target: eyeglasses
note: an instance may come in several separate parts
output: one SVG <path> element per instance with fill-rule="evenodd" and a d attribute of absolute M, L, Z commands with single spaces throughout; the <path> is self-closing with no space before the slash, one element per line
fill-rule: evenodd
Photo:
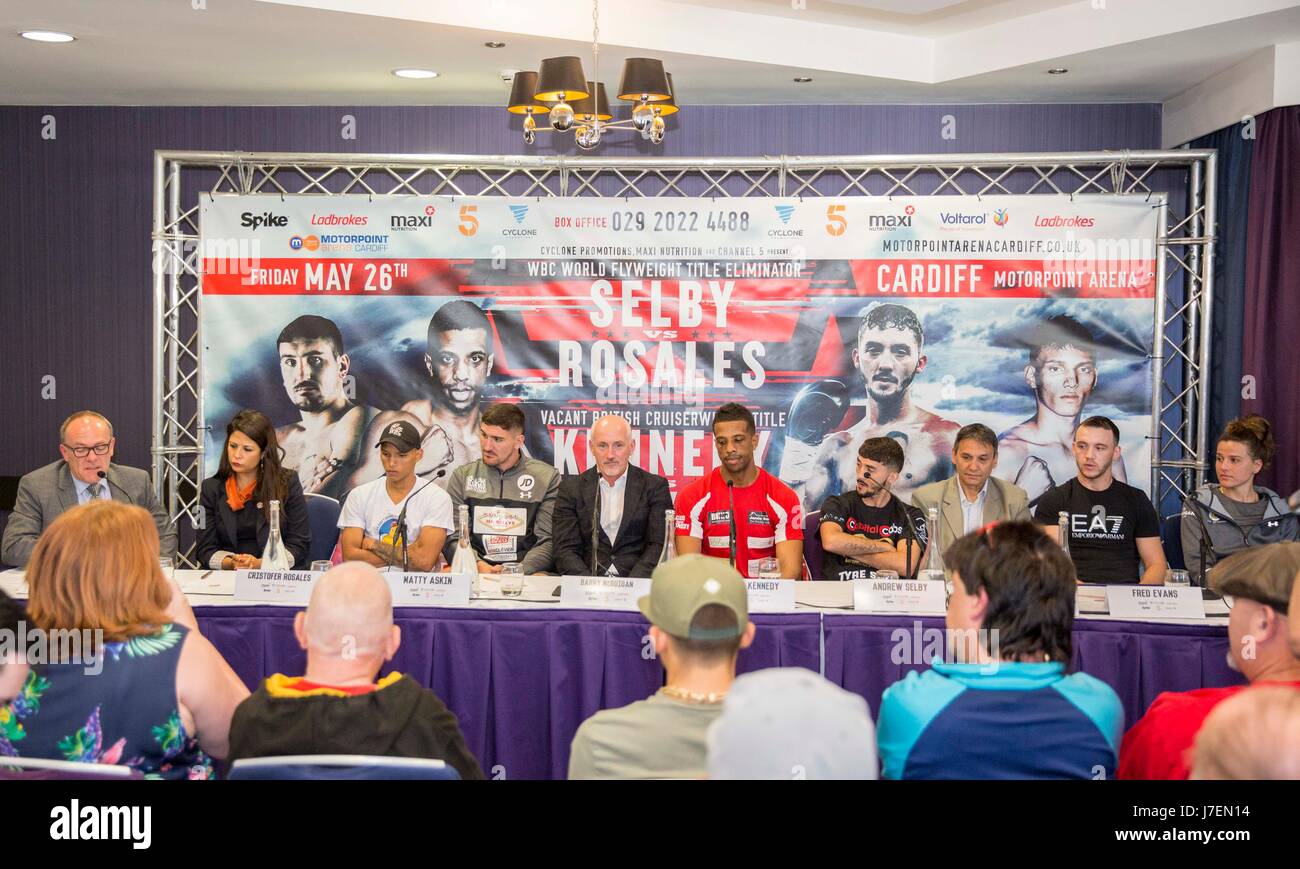
<path fill-rule="evenodd" d="M 1224 604 L 1227 609 L 1231 610 L 1235 602 L 1235 599 L 1233 595 L 1225 594 L 1221 596 Z"/>
<path fill-rule="evenodd" d="M 109 451 L 111 447 L 111 443 L 102 443 L 87 447 L 74 447 L 65 443 L 63 446 L 73 453 L 76 458 L 86 458 L 92 450 L 97 455 L 106 455 Z"/>

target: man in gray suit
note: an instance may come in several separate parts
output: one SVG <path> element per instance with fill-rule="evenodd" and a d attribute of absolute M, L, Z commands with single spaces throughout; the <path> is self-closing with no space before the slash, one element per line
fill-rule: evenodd
<path fill-rule="evenodd" d="M 60 429 L 60 460 L 26 474 L 21 478 L 13 511 L 8 520 L 0 547 L 0 563 L 25 568 L 41 532 L 66 510 L 94 499 L 109 499 L 143 507 L 150 511 L 158 528 L 162 556 L 175 557 L 178 533 L 153 493 L 148 472 L 130 467 L 110 465 L 115 444 L 111 422 L 94 411 L 80 411 L 66 419 Z"/>
<path fill-rule="evenodd" d="M 995 433 L 987 426 L 977 423 L 962 427 L 957 434 L 952 453 L 956 474 L 948 479 L 919 487 L 912 494 L 912 504 L 927 513 L 930 507 L 938 508 L 939 542 L 941 554 L 958 538 L 991 523 L 1006 521 L 1032 521 L 1028 508 L 1028 497 L 1025 490 L 1007 481 L 992 477 L 998 459 L 998 442 Z"/>

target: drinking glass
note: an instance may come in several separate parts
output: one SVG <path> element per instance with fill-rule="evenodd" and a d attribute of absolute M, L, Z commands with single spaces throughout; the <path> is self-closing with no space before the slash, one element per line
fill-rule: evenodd
<path fill-rule="evenodd" d="M 522 565 L 517 562 L 503 564 L 500 576 L 500 585 L 502 596 L 517 597 L 521 595 L 523 590 L 524 577 Z"/>

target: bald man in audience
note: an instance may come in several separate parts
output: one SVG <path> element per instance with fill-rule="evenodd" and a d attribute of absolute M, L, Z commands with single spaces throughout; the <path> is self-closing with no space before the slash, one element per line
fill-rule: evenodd
<path fill-rule="evenodd" d="M 1219 705 L 1206 721 L 1196 741 L 1191 778 L 1198 780 L 1300 780 L 1300 692 L 1285 688 L 1269 686 L 1248 689 Z"/>
<path fill-rule="evenodd" d="M 582 474 L 566 476 L 560 484 L 552 521 L 553 549 L 556 571 L 565 575 L 614 575 L 626 577 L 649 577 L 661 555 L 665 537 L 665 513 L 673 509 L 668 480 L 629 464 L 634 450 L 633 432 L 625 417 L 607 414 L 596 421 L 588 434 L 588 446 L 594 463 Z"/>
<path fill-rule="evenodd" d="M 401 642 L 400 628 L 393 624 L 391 593 L 380 572 L 363 562 L 346 562 L 322 574 L 315 584 L 307 610 L 295 615 L 294 636 L 307 654 L 307 671 L 301 678 L 275 674 L 236 709 L 231 726 L 229 759 L 292 755 L 343 754 L 439 759 L 456 769 L 463 779 L 483 779 L 482 770 L 466 745 L 456 717 L 433 692 L 396 671 L 376 681 L 380 669 L 395 655 Z"/>
<path fill-rule="evenodd" d="M 150 512 L 159 533 L 161 556 L 174 557 L 177 547 L 177 532 L 153 490 L 148 471 L 112 463 L 116 444 L 112 423 L 96 411 L 84 410 L 71 414 L 61 425 L 59 435 L 60 459 L 25 475 L 20 479 L 14 506 L 0 543 L 0 563 L 25 568 L 42 532 L 65 511 L 93 500 L 111 500 L 142 507 Z"/>

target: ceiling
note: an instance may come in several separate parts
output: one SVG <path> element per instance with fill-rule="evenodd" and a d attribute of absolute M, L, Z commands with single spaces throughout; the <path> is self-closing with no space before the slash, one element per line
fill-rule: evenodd
<path fill-rule="evenodd" d="M 1300 40 L 1300 0 L 662 0 L 601 0 L 601 78 L 614 84 L 626 56 L 662 57 L 683 104 L 886 103 L 1163 101 L 1273 44 Z M 591 5 L 585 0 L 32 0 L 0 0 L 0 105 L 501 105 L 509 91 L 502 70 L 534 69 L 540 57 L 577 53 L 591 75 Z M 16 37 L 24 29 L 61 29 L 79 37 L 68 45 L 37 44 Z M 391 69 L 407 66 L 433 68 L 441 74 L 435 80 L 409 81 L 391 76 Z M 1049 67 L 1067 67 L 1068 75 L 1046 75 Z M 507 43 L 501 50 L 483 46 L 490 39 Z M 795 84 L 794 76 L 811 76 L 811 83 Z"/>

